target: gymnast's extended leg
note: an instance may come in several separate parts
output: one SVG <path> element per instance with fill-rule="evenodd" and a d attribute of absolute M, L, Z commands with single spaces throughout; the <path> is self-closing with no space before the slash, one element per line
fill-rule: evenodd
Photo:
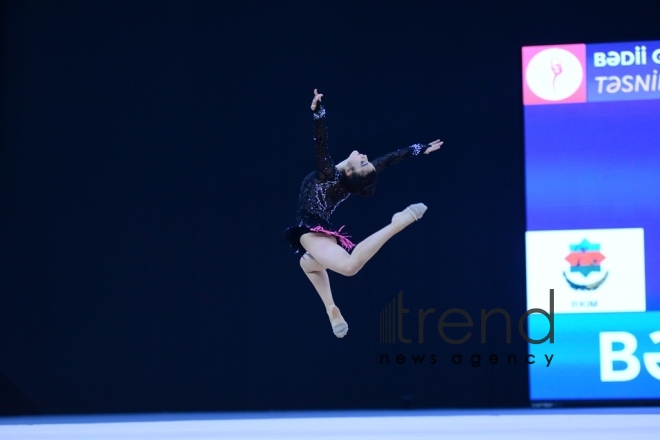
<path fill-rule="evenodd" d="M 299 239 L 302 245 L 315 259 L 323 267 L 346 276 L 353 276 L 366 264 L 389 239 L 422 216 L 427 208 L 422 204 L 415 204 L 394 215 L 391 223 L 368 237 L 356 245 L 351 254 L 338 245 L 335 238 L 321 233 L 306 233 Z"/>

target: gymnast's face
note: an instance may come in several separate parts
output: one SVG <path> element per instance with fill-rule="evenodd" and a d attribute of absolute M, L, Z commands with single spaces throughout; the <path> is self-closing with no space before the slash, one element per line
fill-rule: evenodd
<path fill-rule="evenodd" d="M 369 162 L 367 156 L 358 152 L 356 149 L 350 155 L 347 160 L 347 164 L 348 168 L 352 170 L 352 172 L 356 172 L 359 174 L 364 175 L 369 173 L 375 171 L 374 165 Z"/>

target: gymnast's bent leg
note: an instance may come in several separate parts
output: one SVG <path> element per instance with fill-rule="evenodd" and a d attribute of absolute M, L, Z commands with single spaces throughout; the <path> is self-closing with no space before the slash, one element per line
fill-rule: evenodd
<path fill-rule="evenodd" d="M 334 303 L 330 286 L 327 270 L 322 266 L 308 253 L 301 257 L 300 262 L 301 267 L 310 281 L 311 281 L 322 300 L 324 304 L 332 326 L 334 334 L 339 338 L 343 338 L 346 334 L 348 330 L 348 326 L 339 309 Z"/>
<path fill-rule="evenodd" d="M 338 245 L 335 238 L 321 233 L 308 233 L 303 235 L 300 240 L 302 245 L 308 251 L 300 260 L 301 267 L 314 286 L 326 307 L 335 335 L 340 338 L 344 337 L 348 330 L 348 326 L 334 302 L 326 268 L 347 276 L 355 275 L 366 263 L 388 240 L 413 222 L 420 219 L 426 210 L 426 206 L 422 204 L 416 204 L 409 207 L 405 210 L 394 215 L 390 224 L 373 234 L 357 245 L 351 254 Z M 318 258 L 311 256 L 316 254 Z"/>

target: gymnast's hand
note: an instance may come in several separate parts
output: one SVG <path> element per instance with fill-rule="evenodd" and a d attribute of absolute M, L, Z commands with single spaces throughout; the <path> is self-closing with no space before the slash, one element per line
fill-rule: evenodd
<path fill-rule="evenodd" d="M 316 110 L 317 102 L 321 101 L 321 99 L 323 96 L 323 94 L 319 94 L 317 91 L 317 89 L 314 89 L 314 93 L 315 95 L 312 102 L 311 107 L 312 111 L 314 111 Z"/>
<path fill-rule="evenodd" d="M 429 149 L 428 147 L 424 153 L 424 154 L 428 154 L 439 149 L 443 143 L 443 142 L 438 139 L 428 144 L 430 145 Z"/>

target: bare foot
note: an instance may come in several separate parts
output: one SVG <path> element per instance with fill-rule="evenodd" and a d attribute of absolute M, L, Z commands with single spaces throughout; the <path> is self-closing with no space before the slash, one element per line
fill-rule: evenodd
<path fill-rule="evenodd" d="M 331 325 L 334 333 L 337 338 L 343 338 L 347 334 L 348 330 L 348 325 L 341 314 L 341 313 L 337 306 L 332 305 L 327 308 L 328 317 L 329 315 Z"/>
<path fill-rule="evenodd" d="M 417 203 L 407 207 L 407 208 L 402 211 L 395 214 L 392 218 L 392 224 L 398 226 L 402 229 L 406 227 L 415 221 L 420 220 L 428 208 L 422 203 Z"/>

